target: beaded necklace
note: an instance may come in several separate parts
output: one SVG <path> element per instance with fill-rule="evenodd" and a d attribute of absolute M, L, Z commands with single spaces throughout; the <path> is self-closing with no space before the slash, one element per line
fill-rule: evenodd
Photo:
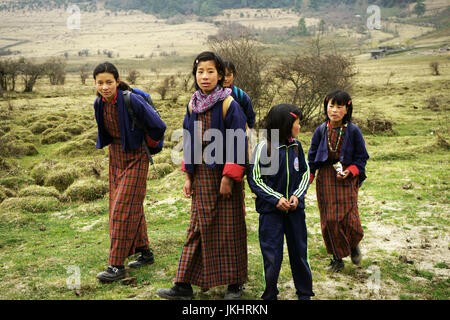
<path fill-rule="evenodd" d="M 339 135 L 336 143 L 334 151 L 331 146 L 331 126 L 329 122 L 328 121 L 327 132 L 327 141 L 329 149 L 332 153 L 336 153 L 340 144 L 342 135 L 343 135 L 344 129 L 345 128 L 347 127 L 347 123 L 340 128 L 339 129 Z"/>

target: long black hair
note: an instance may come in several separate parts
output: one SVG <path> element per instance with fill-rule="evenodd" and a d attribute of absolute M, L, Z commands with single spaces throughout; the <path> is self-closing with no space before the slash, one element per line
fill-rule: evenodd
<path fill-rule="evenodd" d="M 342 121 L 344 123 L 351 121 L 353 108 L 352 101 L 351 97 L 350 96 L 347 92 L 339 90 L 332 92 L 327 95 L 324 100 L 324 113 L 326 121 L 330 121 L 329 120 L 327 109 L 328 109 L 328 104 L 331 100 L 331 104 L 337 103 L 339 105 L 345 105 L 347 108 L 347 113 L 344 117 Z"/>
<path fill-rule="evenodd" d="M 96 76 L 101 73 L 111 73 L 114 77 L 116 81 L 119 79 L 119 74 L 118 70 L 112 63 L 108 62 L 104 62 L 98 65 L 97 65 L 93 72 L 93 76 L 94 80 L 96 80 Z M 120 85 L 119 83 L 118 89 L 123 90 L 121 91 L 127 90 L 131 90 L 131 87 L 125 82 L 121 80 L 120 81 Z M 99 92 L 97 92 L 97 96 L 101 96 Z"/>
<path fill-rule="evenodd" d="M 235 66 L 232 61 L 224 61 L 224 64 L 225 68 L 232 72 L 235 77 L 236 75 L 236 70 Z"/>
<path fill-rule="evenodd" d="M 297 106 L 289 104 L 280 104 L 272 107 L 266 117 L 265 124 L 265 128 L 267 131 L 267 140 L 272 142 L 271 140 L 271 134 L 272 130 L 279 130 L 279 143 L 285 145 L 292 136 L 292 127 L 295 121 L 298 119 L 301 121 L 303 117 L 301 110 Z M 278 141 L 272 141 L 277 143 Z"/>
<path fill-rule="evenodd" d="M 224 79 L 225 75 L 225 68 L 224 63 L 221 57 L 215 53 L 210 51 L 206 51 L 199 54 L 194 61 L 192 75 L 193 73 L 195 84 L 196 89 L 199 90 L 200 88 L 198 85 L 196 78 L 196 74 L 198 66 L 199 63 L 203 61 L 214 61 L 216 69 L 219 75 L 223 76 L 221 77 L 223 78 L 218 81 L 218 85 L 223 86 Z"/>

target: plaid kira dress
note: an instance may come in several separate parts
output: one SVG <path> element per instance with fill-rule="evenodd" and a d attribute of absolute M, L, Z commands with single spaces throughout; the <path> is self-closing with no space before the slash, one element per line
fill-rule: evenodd
<path fill-rule="evenodd" d="M 331 138 L 329 134 L 331 148 L 337 152 L 332 152 L 328 146 L 328 161 L 319 170 L 316 182 L 316 191 L 321 223 L 322 234 L 328 254 L 333 254 L 338 260 L 351 254 L 351 249 L 356 247 L 363 237 L 363 230 L 360 221 L 357 202 L 359 186 L 358 181 L 358 177 L 350 177 L 344 180 L 338 180 L 336 177 L 336 171 L 331 163 L 338 162 L 344 138 L 346 127 L 343 128 L 344 132 L 338 142 L 338 130 L 332 129 Z M 336 148 L 336 143 L 340 144 Z"/>
<path fill-rule="evenodd" d="M 143 207 L 143 203 L 146 192 L 146 182 L 149 160 L 142 146 L 139 149 L 123 151 L 121 143 L 112 143 L 109 147 L 109 228 L 111 243 L 109 261 L 109 265 L 113 266 L 118 266 L 123 265 L 127 257 L 134 254 L 139 251 L 135 249 L 148 249 L 149 244 L 147 233 L 147 227 Z M 120 131 L 119 126 L 118 111 L 114 101 L 111 103 L 105 103 L 103 114 L 105 129 L 114 139 L 120 139 Z"/>
<path fill-rule="evenodd" d="M 222 165 L 215 168 L 207 168 L 205 164 L 195 166 L 193 177 L 193 192 L 191 208 L 191 217 L 189 226 L 187 230 L 187 239 L 183 248 L 176 276 L 173 282 L 180 282 L 189 283 L 204 288 L 209 288 L 221 285 L 236 284 L 243 284 L 247 279 L 247 235 L 244 209 L 244 201 L 241 182 L 234 181 L 231 198 L 226 200 L 220 196 L 220 185 L 222 177 Z M 206 112 L 198 114 L 198 121 L 202 121 L 202 135 L 210 127 L 212 112 L 212 108 Z"/>

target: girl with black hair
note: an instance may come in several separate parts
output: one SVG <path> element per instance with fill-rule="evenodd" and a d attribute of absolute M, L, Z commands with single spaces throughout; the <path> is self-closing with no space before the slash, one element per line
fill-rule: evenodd
<path fill-rule="evenodd" d="M 141 251 L 141 256 L 127 266 L 132 267 L 138 267 L 153 263 L 154 258 L 149 246 L 143 203 L 146 192 L 146 184 L 149 162 L 143 146 L 145 138 L 150 146 L 156 146 L 163 137 L 166 126 L 153 109 L 149 107 L 145 101 L 140 95 L 130 93 L 130 102 L 135 114 L 147 128 L 149 135 L 145 134 L 140 128 L 132 126 L 131 119 L 124 101 L 123 92 L 131 89 L 128 85 L 120 80 L 117 68 L 109 62 L 98 64 L 93 73 L 98 98 L 94 102 L 95 116 L 98 128 L 97 147 L 99 149 L 109 145 L 109 230 L 111 244 L 109 258 L 109 266 L 106 271 L 99 273 L 96 277 L 103 282 L 111 282 L 124 278 L 126 274 L 124 263 L 127 257 Z"/>
<path fill-rule="evenodd" d="M 175 284 L 172 288 L 158 290 L 156 294 L 166 299 L 193 299 L 192 285 L 196 285 L 205 290 L 215 286 L 228 285 L 224 299 L 240 299 L 244 283 L 247 279 L 247 238 L 242 189 L 242 179 L 245 168 L 245 157 L 239 160 L 238 146 L 244 146 L 246 153 L 245 117 L 238 103 L 230 97 L 231 89 L 223 87 L 225 69 L 222 59 L 214 52 L 203 52 L 196 57 L 193 67 L 193 74 L 197 90 L 193 95 L 188 105 L 183 125 L 184 130 L 183 141 L 183 156 L 182 169 L 186 175 L 183 192 L 186 197 L 192 197 L 190 224 L 187 231 L 187 239 L 183 248 L 176 276 L 174 280 Z M 211 162 L 204 158 L 199 161 L 194 156 L 198 150 L 203 154 L 216 140 L 206 138 L 211 129 L 221 133 L 224 143 L 217 148 L 223 148 L 222 152 L 216 151 L 216 155 L 222 153 L 223 159 L 216 158 Z M 229 130 L 243 132 L 243 138 L 235 143 L 234 139 L 227 139 Z"/>
<path fill-rule="evenodd" d="M 309 185 L 309 170 L 301 144 L 296 138 L 299 133 L 302 117 L 301 110 L 293 105 L 281 104 L 271 108 L 266 118 L 267 139 L 257 145 L 253 154 L 251 164 L 251 169 L 247 179 L 250 187 L 257 197 L 255 203 L 256 209 L 259 214 L 259 239 L 264 262 L 266 288 L 262 296 L 263 299 L 276 300 L 278 294 L 277 283 L 283 257 L 284 234 L 286 235 L 290 264 L 297 295 L 301 300 L 309 300 L 314 294 L 312 290 L 312 277 L 307 257 L 307 233 L 304 208 L 305 208 L 304 197 Z M 275 140 L 271 136 L 279 132 L 279 139 Z M 272 168 L 266 171 L 268 162 Z"/>
<path fill-rule="evenodd" d="M 333 255 L 329 268 L 329 272 L 340 272 L 344 267 L 343 258 L 351 254 L 351 259 L 354 264 L 359 264 L 362 257 L 359 244 L 364 235 L 360 220 L 357 203 L 359 187 L 366 178 L 365 171 L 366 162 L 369 158 L 363 137 L 358 127 L 351 122 L 353 107 L 350 95 L 343 91 L 336 91 L 327 95 L 324 100 L 324 114 L 327 120 L 316 129 L 313 135 L 310 149 L 308 153 L 308 159 L 311 172 L 310 183 L 314 180 L 316 170 L 319 170 L 316 182 L 316 189 L 318 205 L 320 214 L 322 234 L 328 253 Z"/>

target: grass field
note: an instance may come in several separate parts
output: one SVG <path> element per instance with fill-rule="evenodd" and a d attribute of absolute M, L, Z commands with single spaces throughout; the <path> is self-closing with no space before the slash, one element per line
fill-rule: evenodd
<path fill-rule="evenodd" d="M 155 264 L 137 271 L 129 270 L 130 284 L 117 283 L 108 285 L 98 283 L 94 275 L 106 268 L 109 247 L 108 224 L 108 195 L 102 187 L 107 180 L 107 150 L 95 150 L 96 129 L 92 106 L 94 95 L 93 86 L 80 86 L 78 76 L 70 73 L 64 86 L 49 86 L 42 80 L 31 94 L 9 94 L 10 100 L 0 102 L 1 112 L 0 139 L 13 142 L 21 156 L 2 157 L 1 163 L 0 193 L 4 199 L 0 207 L 0 299 L 159 299 L 155 292 L 158 288 L 171 286 L 188 225 L 190 202 L 182 196 L 183 174 L 170 160 L 172 147 L 178 142 L 168 142 L 165 151 L 155 157 L 156 167 L 150 169 L 145 207 L 150 243 L 156 258 Z M 448 56 L 398 55 L 376 61 L 359 59 L 354 100 L 354 117 L 361 120 L 387 119 L 393 122 L 393 132 L 381 134 L 364 134 L 370 156 L 367 166 L 368 179 L 360 190 L 360 215 L 365 234 L 362 244 L 363 261 L 360 266 L 353 266 L 347 257 L 343 273 L 330 275 L 325 271 L 329 261 L 322 238 L 315 194 L 315 183 L 310 187 L 306 201 L 309 259 L 312 270 L 316 299 L 449 299 L 450 271 L 449 222 L 449 106 L 450 66 Z M 247 185 L 246 195 L 249 263 L 249 276 L 243 299 L 259 299 L 264 289 L 263 269 L 258 240 L 258 214 L 254 208 L 254 199 Z M 157 94 L 152 95 L 168 127 L 167 139 L 173 130 L 181 127 L 185 104 L 189 95 L 185 93 L 179 97 L 177 103 L 160 100 Z M 280 299 L 296 299 L 286 251 L 279 281 Z M 217 287 L 205 293 L 194 287 L 196 299 L 222 299 L 225 287 Z M 80 271 L 81 289 L 73 290 L 68 287 L 74 276 L 73 265 Z M 430 60 L 441 63 L 441 76 L 432 76 L 429 67 Z M 307 152 L 312 132 L 301 132 L 299 138 Z M 37 151 L 29 154 L 18 147 L 31 143 Z M 153 80 L 149 75 L 136 86 L 145 88 Z M 51 141 L 53 136 L 59 137 L 67 134 L 67 141 Z M 90 193 L 82 188 L 88 184 L 96 188 Z M 92 193 L 106 196 L 94 199 L 88 197 Z M 391 72 L 395 73 L 387 85 L 387 79 Z"/>

